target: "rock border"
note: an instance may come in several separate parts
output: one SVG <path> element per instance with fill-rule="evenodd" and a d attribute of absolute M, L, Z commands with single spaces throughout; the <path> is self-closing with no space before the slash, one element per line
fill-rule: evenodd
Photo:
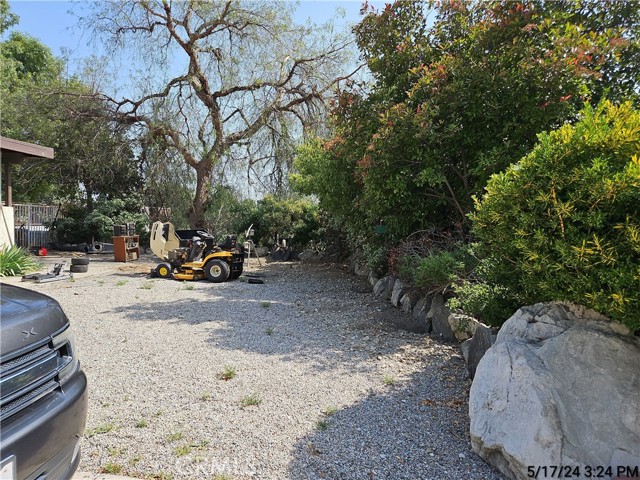
<path fill-rule="evenodd" d="M 453 312 L 446 306 L 444 297 L 440 294 L 426 295 L 406 284 L 400 279 L 392 275 L 387 275 L 381 278 L 363 263 L 356 260 L 352 260 L 349 267 L 349 272 L 357 276 L 366 277 L 375 295 L 382 298 L 411 316 L 412 320 L 400 328 L 416 333 L 428 334 L 447 342 L 456 342 L 460 343 L 462 354 L 467 364 L 470 378 L 473 379 L 478 364 L 485 353 L 496 341 L 498 329 L 486 325 L 471 316 L 460 313 Z"/>

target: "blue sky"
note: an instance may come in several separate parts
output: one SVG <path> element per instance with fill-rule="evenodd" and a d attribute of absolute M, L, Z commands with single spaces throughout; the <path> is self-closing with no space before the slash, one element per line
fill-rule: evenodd
<path fill-rule="evenodd" d="M 76 26 L 77 18 L 72 12 L 79 12 L 82 2 L 54 1 L 14 0 L 9 2 L 12 10 L 20 17 L 20 22 L 14 29 L 31 35 L 50 47 L 53 53 L 58 56 L 62 55 L 63 49 L 69 51 L 71 59 L 90 56 L 93 48 L 86 45 L 90 39 Z M 337 9 L 343 9 L 346 15 L 343 20 L 338 21 L 337 25 L 346 28 L 351 24 L 358 22 L 362 0 L 320 0 L 312 1 L 301 1 L 296 13 L 296 19 L 302 23 L 310 18 L 316 23 L 322 23 L 335 15 Z M 369 2 L 377 7 L 383 6 L 384 2 Z"/>
<path fill-rule="evenodd" d="M 67 74 L 73 74 L 82 68 L 82 60 L 94 56 L 102 56 L 98 42 L 91 43 L 90 35 L 77 25 L 79 16 L 86 13 L 87 2 L 80 0 L 73 1 L 51 0 L 9 0 L 11 10 L 19 16 L 19 23 L 5 34 L 5 38 L 13 30 L 26 33 L 36 38 L 49 47 L 55 56 L 67 58 Z M 335 16 L 339 10 L 345 15 L 336 19 L 336 27 L 347 29 L 360 20 L 360 10 L 364 0 L 303 0 L 299 2 L 294 18 L 297 22 L 304 23 L 309 20 L 320 25 Z M 116 85 L 101 85 L 106 93 L 113 93 L 119 90 L 128 90 L 128 80 L 121 75 L 117 75 Z M 383 8 L 385 1 L 373 1 L 368 2 L 376 8 Z M 112 71 L 119 71 L 116 66 Z"/>

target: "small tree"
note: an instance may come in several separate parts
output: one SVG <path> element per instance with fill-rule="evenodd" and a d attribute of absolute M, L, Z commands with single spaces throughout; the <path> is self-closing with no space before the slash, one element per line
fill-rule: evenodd
<path fill-rule="evenodd" d="M 93 208 L 94 195 L 116 196 L 136 190 L 141 185 L 137 163 L 130 146 L 129 127 L 115 122 L 104 100 L 90 97 L 91 89 L 79 78 L 65 78 L 63 74 L 64 62 L 53 55 L 49 48 L 33 37 L 13 31 L 8 39 L 0 43 L 0 110 L 2 114 L 2 135 L 54 147 L 56 156 L 54 161 L 28 161 L 13 165 L 14 182 L 17 201 L 52 201 L 67 197 L 84 199 L 89 210 Z"/>

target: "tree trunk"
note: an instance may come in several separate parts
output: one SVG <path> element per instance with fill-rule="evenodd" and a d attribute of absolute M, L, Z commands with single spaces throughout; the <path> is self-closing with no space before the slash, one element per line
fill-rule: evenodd
<path fill-rule="evenodd" d="M 196 169 L 197 181 L 195 195 L 189 211 L 189 220 L 191 229 L 199 229 L 206 230 L 205 225 L 205 216 L 211 181 L 211 161 L 201 161 Z"/>
<path fill-rule="evenodd" d="M 85 188 L 86 192 L 86 209 L 88 213 L 92 213 L 94 209 L 93 192 L 92 190 Z"/>

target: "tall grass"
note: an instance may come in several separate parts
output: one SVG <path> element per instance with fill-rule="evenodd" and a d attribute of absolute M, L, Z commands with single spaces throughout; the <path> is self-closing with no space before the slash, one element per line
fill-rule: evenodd
<path fill-rule="evenodd" d="M 13 246 L 4 246 L 0 247 L 0 277 L 15 276 L 35 269 L 39 266 L 31 254 L 27 251 L 15 245 Z"/>

